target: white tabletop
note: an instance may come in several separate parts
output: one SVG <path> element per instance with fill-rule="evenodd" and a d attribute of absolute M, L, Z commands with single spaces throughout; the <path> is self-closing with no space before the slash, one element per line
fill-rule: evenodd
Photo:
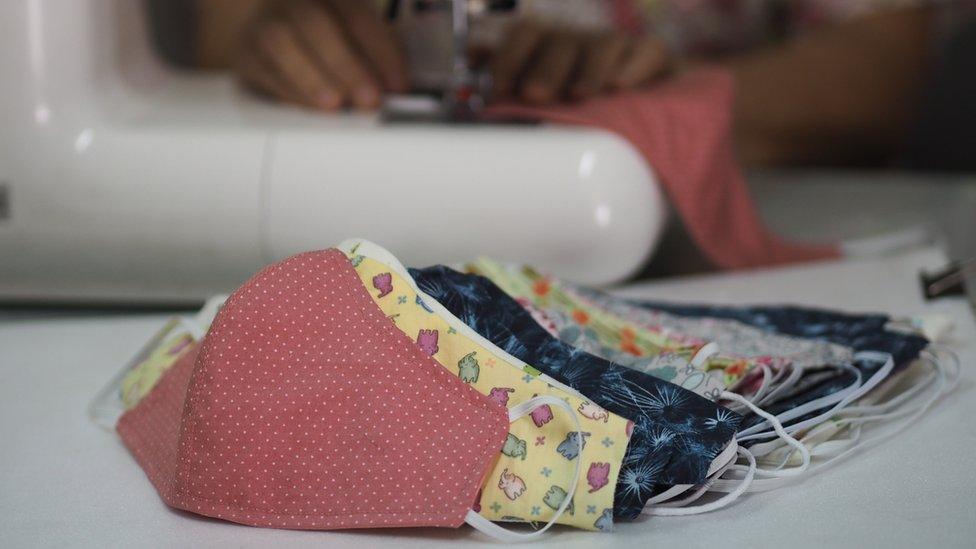
<path fill-rule="evenodd" d="M 902 435 L 849 460 L 819 476 L 774 492 L 746 496 L 730 507 L 710 514 L 680 518 L 657 518 L 618 524 L 613 535 L 557 529 L 540 544 L 559 544 L 563 547 L 675 547 L 778 546 L 782 547 L 861 546 L 973 546 L 976 535 L 976 426 L 976 399 L 972 398 L 976 352 L 976 327 L 970 308 L 961 298 L 925 303 L 918 292 L 917 269 L 940 266 L 946 257 L 936 249 L 923 249 L 893 257 L 844 261 L 777 270 L 647 283 L 625 289 L 626 294 L 653 298 L 731 303 L 792 302 L 857 311 L 882 311 L 900 315 L 939 311 L 952 317 L 957 325 L 949 344 L 960 353 L 964 370 L 959 388 Z M 0 546 L 265 546 L 272 545 L 433 547 L 484 542 L 485 538 L 470 529 L 337 532 L 306 532 L 259 529 L 212 520 L 167 509 L 114 433 L 103 431 L 88 420 L 85 410 L 91 398 L 165 321 L 168 315 L 108 316 L 28 319 L 0 322 Z"/>

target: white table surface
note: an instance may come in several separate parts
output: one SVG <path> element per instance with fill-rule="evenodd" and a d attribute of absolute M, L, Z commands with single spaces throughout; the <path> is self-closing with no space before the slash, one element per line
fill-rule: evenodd
<path fill-rule="evenodd" d="M 963 360 L 963 380 L 958 389 L 899 437 L 855 457 L 819 476 L 774 492 L 747 496 L 725 510 L 692 517 L 660 518 L 620 524 L 612 535 L 559 529 L 539 544 L 567 547 L 756 547 L 887 546 L 910 547 L 974 546 L 976 538 L 976 401 L 973 397 L 976 329 L 970 307 L 960 298 L 925 304 L 920 296 L 916 275 L 919 267 L 938 267 L 946 257 L 937 249 L 924 249 L 887 258 L 854 260 L 759 272 L 647 283 L 623 290 L 631 296 L 730 303 L 792 302 L 858 311 L 884 311 L 898 315 L 940 310 L 957 322 L 950 344 Z M 260 529 L 212 520 L 167 509 L 115 435 L 93 425 L 85 415 L 89 400 L 163 322 L 169 315 L 20 319 L 0 323 L 0 547 L 45 546 L 235 546 L 262 547 L 272 545 L 430 547 L 480 543 L 486 539 L 470 529 L 337 532 L 307 532 Z"/>

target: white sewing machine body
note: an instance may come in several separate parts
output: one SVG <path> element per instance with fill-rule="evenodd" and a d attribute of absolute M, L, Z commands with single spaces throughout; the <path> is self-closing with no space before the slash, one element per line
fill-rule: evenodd
<path fill-rule="evenodd" d="M 481 255 L 526 262 L 585 283 L 600 284 L 624 279 L 642 264 L 657 244 L 667 208 L 649 167 L 627 142 L 605 132 L 555 127 L 387 123 L 370 114 L 319 115 L 262 101 L 238 90 L 229 76 L 178 72 L 158 61 L 150 48 L 139 3 L 125 0 L 10 0 L 0 10 L 0 51 L 4 83 L 0 90 L 0 201 L 0 299 L 190 300 L 233 288 L 262 265 L 299 251 L 329 247 L 350 235 L 379 241 L 413 265 L 458 261 Z"/>

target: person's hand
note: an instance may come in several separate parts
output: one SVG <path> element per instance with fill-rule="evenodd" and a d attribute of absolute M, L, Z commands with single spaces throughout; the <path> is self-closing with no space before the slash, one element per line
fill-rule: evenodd
<path fill-rule="evenodd" d="M 489 62 L 493 79 L 493 100 L 519 100 L 534 104 L 546 104 L 565 99 L 585 99 L 603 93 L 636 88 L 663 74 L 668 68 L 668 57 L 663 42 L 653 37 L 634 38 L 621 33 L 589 33 L 550 29 L 536 23 L 526 21 L 514 25 L 507 38 L 493 54 Z"/>
<path fill-rule="evenodd" d="M 244 35 L 236 58 L 235 69 L 244 82 L 257 90 L 283 101 L 323 110 L 332 111 L 348 106 L 364 109 L 377 108 L 384 92 L 405 92 L 408 87 L 408 77 L 400 47 L 391 27 L 364 2 L 357 0 L 282 0 L 274 5 L 273 9 L 259 17 Z"/>

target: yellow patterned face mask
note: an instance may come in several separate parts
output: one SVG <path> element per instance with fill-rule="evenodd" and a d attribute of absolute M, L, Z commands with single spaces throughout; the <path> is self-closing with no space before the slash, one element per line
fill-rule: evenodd
<path fill-rule="evenodd" d="M 496 463 L 486 479 L 476 510 L 487 520 L 534 522 L 549 521 L 571 490 L 577 459 L 582 460 L 582 471 L 570 507 L 556 522 L 590 530 L 607 530 L 611 529 L 615 487 L 621 464 L 629 442 L 629 421 L 597 407 L 573 391 L 554 386 L 557 382 L 524 365 L 490 343 L 471 333 L 468 327 L 445 311 L 436 311 L 416 291 L 411 281 L 380 260 L 362 255 L 363 250 L 342 246 L 374 301 L 395 324 L 438 362 L 474 388 L 508 408 L 539 395 L 549 395 L 565 400 L 576 412 L 584 430 L 579 432 L 571 419 L 547 406 L 538 407 L 529 415 L 514 422 Z"/>
<path fill-rule="evenodd" d="M 121 381 L 120 394 L 125 409 L 133 408 L 155 385 L 161 376 L 188 350 L 195 339 L 177 320 L 172 320 L 164 326 L 157 336 L 160 343 L 129 371 Z"/>

